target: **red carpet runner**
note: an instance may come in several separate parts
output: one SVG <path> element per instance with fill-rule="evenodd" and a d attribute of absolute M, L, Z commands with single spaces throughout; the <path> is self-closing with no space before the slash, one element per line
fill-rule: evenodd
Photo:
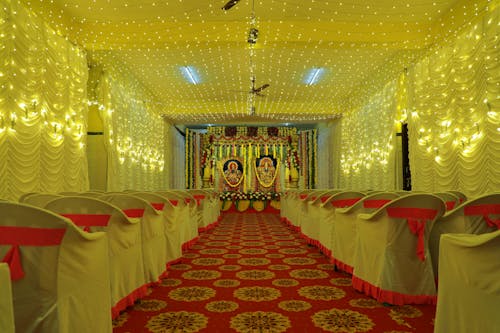
<path fill-rule="evenodd" d="M 352 289 L 349 275 L 335 272 L 327 259 L 315 248 L 309 246 L 295 233 L 282 224 L 275 214 L 226 214 L 218 227 L 202 235 L 197 243 L 185 254 L 181 263 L 173 266 L 169 275 L 160 286 L 152 288 L 149 295 L 114 321 L 114 333 L 157 332 L 265 332 L 269 333 L 290 332 L 330 332 L 433 333 L 434 306 L 384 306 Z"/>

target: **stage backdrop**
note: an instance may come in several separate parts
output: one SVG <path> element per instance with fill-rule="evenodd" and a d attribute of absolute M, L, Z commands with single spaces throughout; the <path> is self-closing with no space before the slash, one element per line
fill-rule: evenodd
<path fill-rule="evenodd" d="M 314 188 L 316 180 L 316 166 L 317 134 L 315 129 L 298 131 L 296 127 L 254 127 L 241 126 L 237 127 L 209 127 L 207 131 L 187 130 L 186 137 L 186 183 L 188 188 L 214 188 L 222 192 L 227 191 L 237 191 L 245 193 L 261 192 L 265 193 L 280 192 L 288 188 Z"/>

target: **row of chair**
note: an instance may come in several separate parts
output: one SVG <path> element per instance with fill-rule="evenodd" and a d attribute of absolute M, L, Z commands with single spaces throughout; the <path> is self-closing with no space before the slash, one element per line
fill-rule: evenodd
<path fill-rule="evenodd" d="M 218 195 L 210 191 L 189 192 L 185 191 L 102 193 L 95 192 L 52 194 L 33 193 L 22 197 L 23 203 L 0 202 L 0 258 L 9 263 L 11 276 L 16 330 L 22 332 L 87 332 L 93 330 L 99 332 L 111 332 L 111 320 L 136 300 L 146 295 L 148 286 L 156 283 L 165 276 L 168 265 L 180 259 L 183 250 L 193 245 L 198 236 L 198 230 L 204 230 L 218 221 Z M 212 224 L 204 224 L 207 218 L 212 218 Z M 110 309 L 111 313 L 102 310 Z"/>
<path fill-rule="evenodd" d="M 436 284 L 438 273 L 440 236 L 447 233 L 468 233 L 479 234 L 492 232 L 499 228 L 500 200 L 500 193 L 491 194 L 470 200 L 458 193 L 438 193 L 378 192 L 374 191 L 362 192 L 331 190 L 308 190 L 304 191 L 290 191 L 282 196 L 281 216 L 284 221 L 300 232 L 309 243 L 318 247 L 326 254 L 337 267 L 352 274 L 353 287 L 374 297 L 379 301 L 393 304 L 424 303 L 436 303 Z"/>

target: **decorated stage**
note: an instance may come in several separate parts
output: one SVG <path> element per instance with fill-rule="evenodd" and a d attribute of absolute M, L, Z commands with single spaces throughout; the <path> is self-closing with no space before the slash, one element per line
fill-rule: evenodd
<path fill-rule="evenodd" d="M 236 193 L 240 195 L 250 196 L 255 194 L 262 195 L 274 195 L 290 188 L 314 188 L 316 184 L 317 154 L 317 129 L 303 129 L 299 132 L 296 127 L 263 127 L 241 126 L 222 126 L 220 127 L 209 127 L 206 132 L 187 129 L 186 138 L 186 187 L 192 189 L 211 188 L 223 193 Z M 278 204 L 270 202 L 276 198 L 265 198 L 258 200 L 249 197 L 236 199 L 221 199 L 225 201 L 232 201 L 225 204 L 228 210 L 232 206 L 238 211 L 245 211 L 250 208 L 259 211 Z M 250 199 L 250 204 L 244 201 Z"/>

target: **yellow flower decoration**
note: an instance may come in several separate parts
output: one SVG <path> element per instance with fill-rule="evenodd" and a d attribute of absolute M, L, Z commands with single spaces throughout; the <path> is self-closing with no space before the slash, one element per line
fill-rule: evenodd
<path fill-rule="evenodd" d="M 221 265 L 225 263 L 225 260 L 220 258 L 213 258 L 207 257 L 205 258 L 200 258 L 192 260 L 191 263 L 196 265 L 209 266 Z"/>
<path fill-rule="evenodd" d="M 168 295 L 172 299 L 179 301 L 191 302 L 192 301 L 200 301 L 208 299 L 214 297 L 216 293 L 215 289 L 204 287 L 181 287 L 170 291 Z"/>
<path fill-rule="evenodd" d="M 243 249 L 239 250 L 239 253 L 244 254 L 266 254 L 268 251 L 266 249 L 258 248 L 246 248 L 248 249 Z"/>
<path fill-rule="evenodd" d="M 290 320 L 285 316 L 279 313 L 257 311 L 255 312 L 247 312 L 239 314 L 231 319 L 231 328 L 240 333 L 254 332 L 281 333 L 287 331 L 291 327 Z"/>
<path fill-rule="evenodd" d="M 209 255 L 213 255 L 218 254 L 216 255 L 224 254 L 228 252 L 228 250 L 224 249 L 215 248 L 211 248 L 207 249 L 199 250 L 200 254 Z"/>
<path fill-rule="evenodd" d="M 291 269 L 291 267 L 287 265 L 275 264 L 277 265 L 269 265 L 268 268 L 272 270 L 287 270 Z"/>
<path fill-rule="evenodd" d="M 248 287 L 240 288 L 234 291 L 233 296 L 239 299 L 247 301 L 252 301 L 256 302 L 269 301 L 279 298 L 281 296 L 281 292 L 275 288 L 267 287 L 253 286 L 255 287 Z"/>
<path fill-rule="evenodd" d="M 235 287 L 239 286 L 241 282 L 237 280 L 231 279 L 222 279 L 214 282 L 213 285 L 217 287 L 227 287 L 225 288 Z"/>
<path fill-rule="evenodd" d="M 151 332 L 156 333 L 170 333 L 179 332 L 192 333 L 197 332 L 206 327 L 209 319 L 204 315 L 200 313 L 181 311 L 179 312 L 165 312 L 151 318 L 145 327 Z"/>
<path fill-rule="evenodd" d="M 215 312 L 220 312 L 220 313 L 224 312 L 228 312 L 235 311 L 239 306 L 236 302 L 228 301 L 214 301 L 214 302 L 207 303 L 205 307 L 208 311 Z"/>
<path fill-rule="evenodd" d="M 284 249 L 279 249 L 278 252 L 285 254 L 302 254 L 307 253 L 307 250 L 302 248 L 282 248 Z"/>
<path fill-rule="evenodd" d="M 182 274 L 183 279 L 202 280 L 207 280 L 220 278 L 221 274 L 219 271 L 212 270 L 192 270 L 186 272 Z"/>
<path fill-rule="evenodd" d="M 275 273 L 272 272 L 267 270 L 247 270 L 245 271 L 241 271 L 237 273 L 236 274 L 236 278 L 237 277 L 244 280 L 262 280 L 271 279 L 275 277 Z"/>
<path fill-rule="evenodd" d="M 335 279 L 331 279 L 330 282 L 331 284 L 339 286 L 351 286 L 352 284 L 351 278 L 333 278 Z"/>
<path fill-rule="evenodd" d="M 165 308 L 167 305 L 167 303 L 161 300 L 139 300 L 137 304 L 134 306 L 134 310 L 143 311 L 158 311 Z"/>
<path fill-rule="evenodd" d="M 337 300 L 343 298 L 346 294 L 344 290 L 335 287 L 316 285 L 312 286 L 308 286 L 300 288 L 298 292 L 301 296 L 314 300 L 327 300 L 325 301 L 333 300 Z"/>
<path fill-rule="evenodd" d="M 272 284 L 279 287 L 291 287 L 296 286 L 300 283 L 296 280 L 292 279 L 275 279 L 277 280 L 273 280 Z"/>
<path fill-rule="evenodd" d="M 311 258 L 301 257 L 289 257 L 291 258 L 287 258 L 283 259 L 283 262 L 287 264 L 294 265 L 311 265 L 316 263 L 316 260 Z"/>
<path fill-rule="evenodd" d="M 287 301 L 283 301 L 278 304 L 279 307 L 284 310 L 292 312 L 296 312 L 305 311 L 311 308 L 312 307 L 310 303 L 300 300 L 291 300 Z"/>
<path fill-rule="evenodd" d="M 269 259 L 265 258 L 244 258 L 238 260 L 238 264 L 244 265 L 255 266 L 263 265 L 267 265 L 271 262 Z"/>
<path fill-rule="evenodd" d="M 368 332 L 373 328 L 374 324 L 372 320 L 367 316 L 358 312 L 349 310 L 338 309 L 332 308 L 334 309 L 320 311 L 314 314 L 311 318 L 315 326 L 329 332 L 342 333 L 347 333 Z"/>
<path fill-rule="evenodd" d="M 226 247 L 230 245 L 230 243 L 225 241 L 213 241 L 205 243 L 206 246 L 217 247 Z"/>
<path fill-rule="evenodd" d="M 127 312 L 123 312 L 116 318 L 112 321 L 112 324 L 113 328 L 122 327 L 127 321 L 129 317 L 129 315 Z"/>
<path fill-rule="evenodd" d="M 365 308 L 375 308 L 382 307 L 382 305 L 380 303 L 373 299 L 369 298 L 362 298 L 358 299 L 351 299 L 349 302 L 350 305 L 354 307 Z"/>
<path fill-rule="evenodd" d="M 192 268 L 192 266 L 187 264 L 177 264 L 170 266 L 170 269 L 175 270 L 188 270 Z"/>
<path fill-rule="evenodd" d="M 329 277 L 329 274 L 324 271 L 315 269 L 296 269 L 298 270 L 294 270 L 289 273 L 291 277 L 295 278 L 304 279 L 321 279 Z"/>
<path fill-rule="evenodd" d="M 180 279 L 167 278 L 162 280 L 161 285 L 167 287 L 174 287 L 180 285 L 182 283 Z"/>

